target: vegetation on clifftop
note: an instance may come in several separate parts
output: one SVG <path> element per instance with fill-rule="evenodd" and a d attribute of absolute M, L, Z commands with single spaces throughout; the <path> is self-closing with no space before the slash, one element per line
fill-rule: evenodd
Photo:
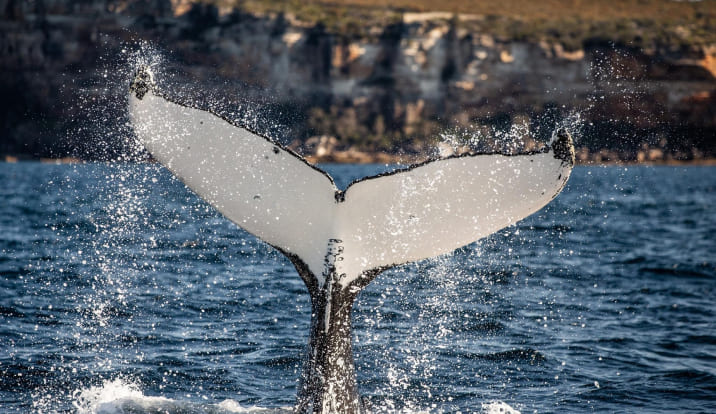
<path fill-rule="evenodd" d="M 485 0 L 481 1 L 445 0 L 438 3 L 427 0 L 396 0 L 388 2 L 376 0 L 196 0 L 225 9 L 237 7 L 252 13 L 283 13 L 307 24 L 323 24 L 328 31 L 340 36 L 363 37 L 371 35 L 370 26 L 382 26 L 399 20 L 407 13 L 446 12 L 433 16 L 438 19 L 455 14 L 461 15 L 460 23 L 466 30 L 488 33 L 506 40 L 545 41 L 562 44 L 568 50 L 578 50 L 584 42 L 591 39 L 606 40 L 641 48 L 664 48 L 679 49 L 716 44 L 716 2 L 708 0 L 697 1 L 648 0 L 593 1 L 583 0 Z"/>

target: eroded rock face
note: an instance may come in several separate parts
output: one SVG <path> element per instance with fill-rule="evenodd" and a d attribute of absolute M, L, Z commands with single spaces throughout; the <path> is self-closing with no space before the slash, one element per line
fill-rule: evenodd
<path fill-rule="evenodd" d="M 420 142 L 447 128 L 485 125 L 506 131 L 515 119 L 528 118 L 532 136 L 547 142 L 557 122 L 571 110 L 581 111 L 586 126 L 577 142 L 593 152 L 606 148 L 634 159 L 644 147 L 685 154 L 693 147 L 702 155 L 715 155 L 716 113 L 715 46 L 678 51 L 648 51 L 593 41 L 576 50 L 567 50 L 559 44 L 506 41 L 486 33 L 471 32 L 443 14 L 405 15 L 402 22 L 368 29 L 364 38 L 345 38 L 328 32 L 324 27 L 301 24 L 288 16 L 254 16 L 235 9 L 220 11 L 214 7 L 167 0 L 84 1 L 54 0 L 21 1 L 1 0 L 0 71 L 0 94 L 16 99 L 0 104 L 3 133 L 0 153 L 28 152 L 45 156 L 49 147 L 59 156 L 75 147 L 73 134 L 59 145 L 56 137 L 81 123 L 83 109 L 74 104 L 92 94 L 97 102 L 112 101 L 119 93 L 111 83 L 102 85 L 106 69 L 125 58 L 120 51 L 145 38 L 171 53 L 169 62 L 179 74 L 174 81 L 200 83 L 198 89 L 221 91 L 222 95 L 272 103 L 284 117 L 286 142 L 325 134 L 337 137 L 336 148 L 389 149 L 398 144 L 403 150 L 423 151 Z M 83 156 L 94 157 L 89 146 Z"/>

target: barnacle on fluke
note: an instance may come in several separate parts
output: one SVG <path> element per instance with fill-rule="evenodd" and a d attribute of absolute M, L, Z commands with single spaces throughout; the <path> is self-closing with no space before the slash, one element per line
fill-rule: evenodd
<path fill-rule="evenodd" d="M 563 128 L 556 131 L 555 136 L 551 145 L 554 151 L 554 157 L 561 160 L 568 165 L 574 165 L 575 161 L 575 153 L 571 137 L 568 131 Z"/>
<path fill-rule="evenodd" d="M 130 85 L 130 91 L 135 93 L 135 94 L 138 99 L 142 99 L 146 93 L 150 90 L 153 82 L 152 77 L 146 65 L 141 65 L 138 69 L 132 82 Z"/>

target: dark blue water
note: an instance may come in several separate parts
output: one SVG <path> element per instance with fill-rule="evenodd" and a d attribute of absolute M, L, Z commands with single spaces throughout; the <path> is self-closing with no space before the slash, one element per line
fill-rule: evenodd
<path fill-rule="evenodd" d="M 545 209 L 516 226 L 443 257 L 395 269 L 380 276 L 360 297 L 354 315 L 356 360 L 360 389 L 377 411 L 494 412 L 501 408 L 529 412 L 716 412 L 716 167 L 582 167 L 576 168 L 566 190 Z M 289 262 L 274 250 L 230 224 L 157 165 L 137 164 L 48 165 L 36 163 L 0 164 L 0 412 L 235 412 L 253 406 L 274 408 L 292 406 L 309 324 L 308 294 Z M 376 166 L 327 166 L 339 183 L 382 170 Z"/>

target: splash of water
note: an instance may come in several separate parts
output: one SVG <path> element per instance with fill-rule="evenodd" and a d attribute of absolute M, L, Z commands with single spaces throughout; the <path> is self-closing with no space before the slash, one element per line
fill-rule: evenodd
<path fill-rule="evenodd" d="M 291 409 L 287 407 L 276 409 L 257 407 L 244 407 L 233 400 L 225 400 L 217 404 L 201 404 L 178 401 L 162 397 L 145 396 L 137 384 L 120 379 L 110 380 L 106 381 L 101 385 L 78 390 L 73 393 L 73 404 L 79 414 L 114 414 L 158 412 L 165 413 L 225 414 L 240 413 L 264 413 L 268 414 L 291 413 Z"/>
<path fill-rule="evenodd" d="M 587 123 L 583 116 L 590 108 L 584 109 L 572 109 L 559 115 L 549 114 L 538 115 L 532 120 L 521 118 L 515 119 L 506 130 L 496 125 L 473 125 L 466 127 L 453 127 L 439 134 L 439 139 L 432 151 L 432 157 L 443 157 L 470 152 L 497 152 L 505 154 L 514 154 L 531 151 L 540 148 L 549 143 L 555 131 L 563 129 L 570 133 L 574 140 L 575 147 L 579 146 Z"/>

